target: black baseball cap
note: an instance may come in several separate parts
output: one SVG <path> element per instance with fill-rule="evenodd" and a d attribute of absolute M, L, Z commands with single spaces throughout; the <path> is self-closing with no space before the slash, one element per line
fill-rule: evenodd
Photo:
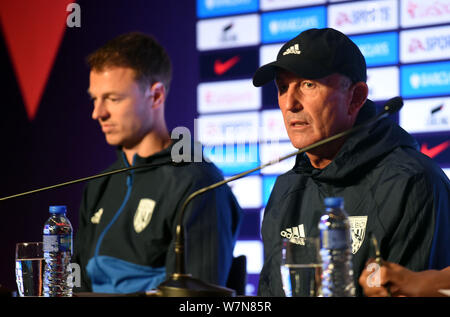
<path fill-rule="evenodd" d="M 304 31 L 294 38 L 284 44 L 278 53 L 276 61 L 265 65 L 258 68 L 253 77 L 253 85 L 259 87 L 275 79 L 276 73 L 279 68 L 289 71 L 300 77 L 311 79 L 318 79 L 335 73 L 339 73 L 347 76 L 354 82 L 364 81 L 365 83 L 367 79 L 366 68 L 366 63 L 364 57 L 356 44 L 349 39 L 346 35 L 341 32 L 331 28 L 325 28 L 321 29 L 311 29 Z"/>

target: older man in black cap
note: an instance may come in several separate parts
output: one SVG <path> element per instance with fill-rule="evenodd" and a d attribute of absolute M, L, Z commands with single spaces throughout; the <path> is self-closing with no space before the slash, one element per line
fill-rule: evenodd
<path fill-rule="evenodd" d="M 353 269 L 357 296 L 363 293 L 357 282 L 367 260 L 373 255 L 367 234 L 372 232 L 379 240 L 382 258 L 400 264 L 412 270 L 441 269 L 450 265 L 450 182 L 440 168 L 430 159 L 418 151 L 418 144 L 410 135 L 389 119 L 385 118 L 346 138 L 341 138 L 297 156 L 293 169 L 278 177 L 266 208 L 262 228 L 262 234 L 265 251 L 265 262 L 260 276 L 259 296 L 284 296 L 280 275 L 281 243 L 283 236 L 318 236 L 318 221 L 325 208 L 323 202 L 325 197 L 336 196 L 343 197 L 350 222 L 352 237 Z M 277 85 L 279 106 L 283 115 L 287 132 L 292 144 L 297 148 L 302 148 L 346 130 L 373 117 L 376 111 L 374 103 L 367 98 L 368 91 L 365 60 L 357 46 L 344 34 L 334 29 L 327 28 L 306 30 L 282 46 L 275 61 L 263 66 L 256 71 L 253 80 L 254 86 L 261 86 L 273 80 Z"/>

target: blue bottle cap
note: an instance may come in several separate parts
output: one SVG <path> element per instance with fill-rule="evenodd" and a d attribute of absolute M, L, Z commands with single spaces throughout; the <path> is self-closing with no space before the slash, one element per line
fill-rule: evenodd
<path fill-rule="evenodd" d="M 59 214 L 66 213 L 66 206 L 50 206 L 49 208 L 49 212 L 53 214 Z"/>
<path fill-rule="evenodd" d="M 344 201 L 345 200 L 341 197 L 328 197 L 324 199 L 325 206 L 328 207 L 341 207 Z"/>

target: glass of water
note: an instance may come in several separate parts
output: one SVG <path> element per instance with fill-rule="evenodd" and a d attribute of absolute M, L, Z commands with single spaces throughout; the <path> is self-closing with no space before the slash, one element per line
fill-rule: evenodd
<path fill-rule="evenodd" d="M 15 258 L 16 266 L 15 273 L 16 271 L 16 281 L 20 297 L 29 296 L 43 296 L 43 275 L 44 267 L 43 246 L 43 242 L 26 242 L 24 243 L 17 243 L 16 246 Z"/>
<path fill-rule="evenodd" d="M 306 238 L 299 238 L 283 239 L 282 244 L 281 274 L 284 292 L 287 297 L 321 297 L 322 266 L 320 256 L 320 242 L 319 238 L 314 238 L 308 237 Z"/>

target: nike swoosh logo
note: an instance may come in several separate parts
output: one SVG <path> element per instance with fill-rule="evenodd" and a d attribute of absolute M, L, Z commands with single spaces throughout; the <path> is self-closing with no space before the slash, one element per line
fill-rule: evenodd
<path fill-rule="evenodd" d="M 225 73 L 234 66 L 240 61 L 240 57 L 239 56 L 235 56 L 231 58 L 224 62 L 223 62 L 219 60 L 215 60 L 214 66 L 214 70 L 215 74 L 219 75 L 219 76 L 224 74 Z"/>
<path fill-rule="evenodd" d="M 450 140 L 449 140 L 431 148 L 428 148 L 427 143 L 423 143 L 421 147 L 421 152 L 431 158 L 437 157 L 436 156 L 445 150 L 449 147 L 450 147 Z"/>

